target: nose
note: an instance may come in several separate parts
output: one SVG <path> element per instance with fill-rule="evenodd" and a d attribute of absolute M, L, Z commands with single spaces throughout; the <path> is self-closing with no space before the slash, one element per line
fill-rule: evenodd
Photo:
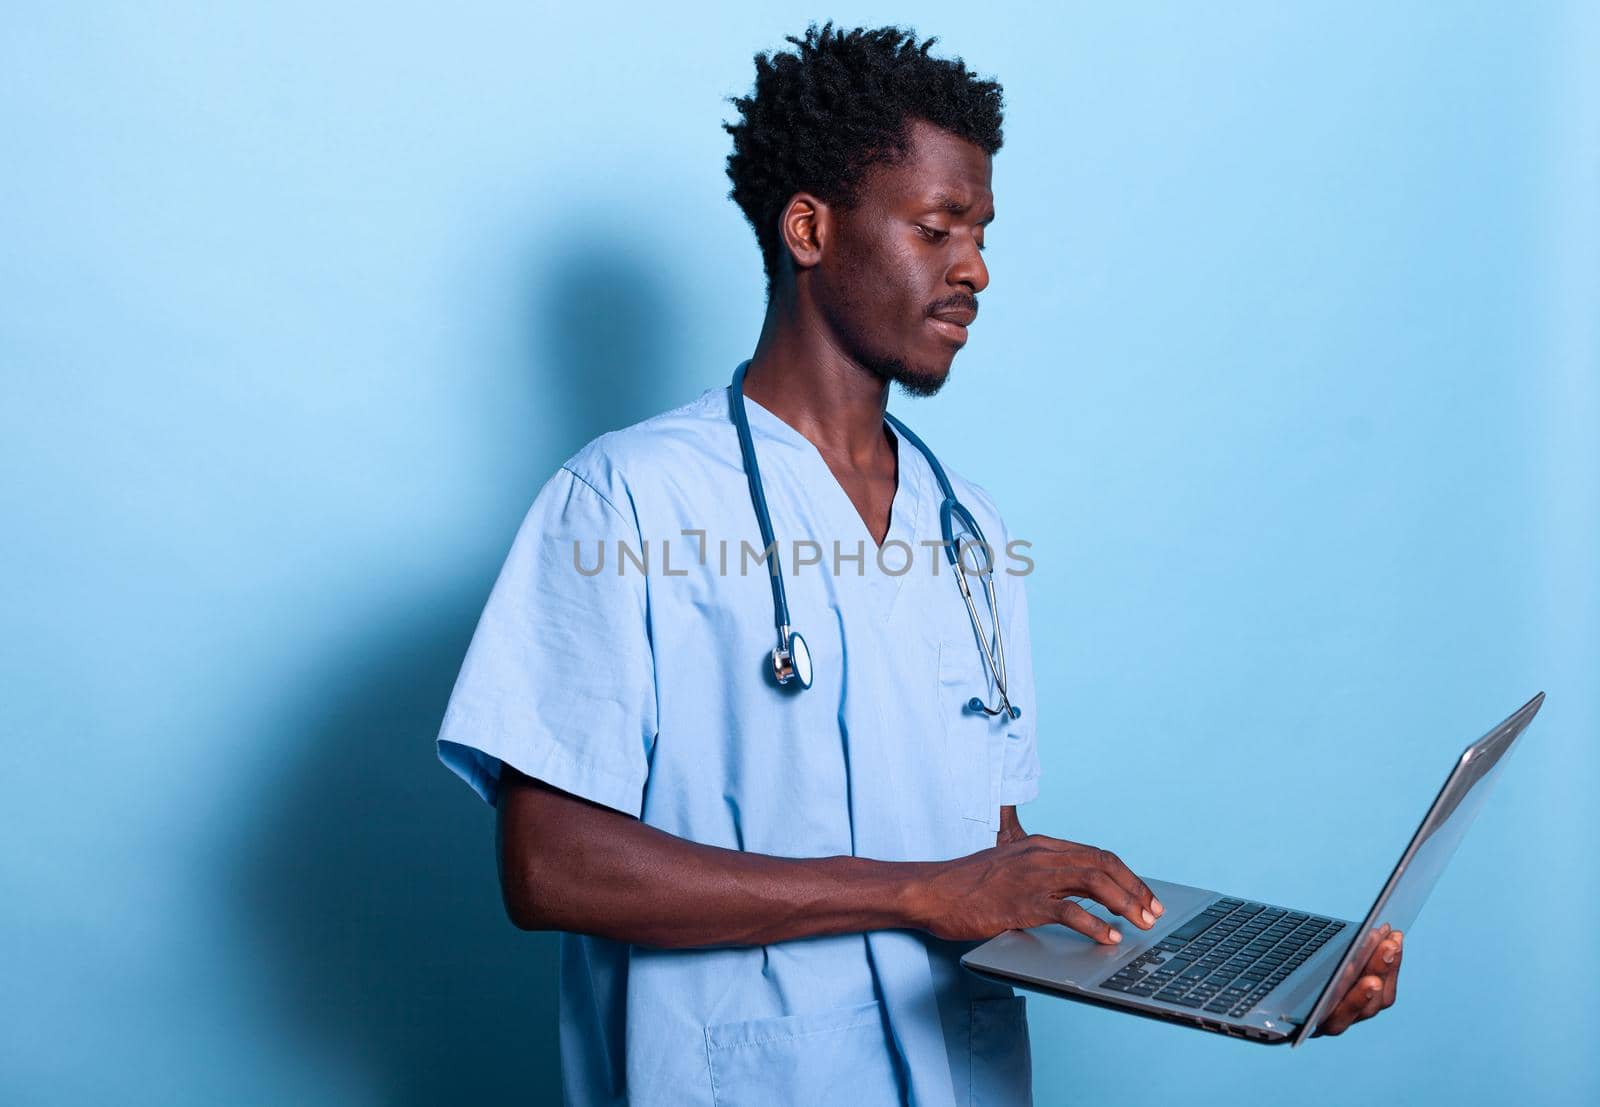
<path fill-rule="evenodd" d="M 947 283 L 955 285 L 966 285 L 975 294 L 984 290 L 989 282 L 989 274 L 974 237 L 968 236 L 963 248 L 947 273 Z"/>

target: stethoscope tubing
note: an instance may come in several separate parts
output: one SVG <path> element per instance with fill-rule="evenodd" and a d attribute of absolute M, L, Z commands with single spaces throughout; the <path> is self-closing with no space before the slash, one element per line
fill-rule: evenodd
<path fill-rule="evenodd" d="M 999 706 L 991 709 L 977 696 L 968 701 L 967 708 L 992 716 L 1006 714 L 1013 719 L 1020 717 L 1020 710 L 1009 702 L 1004 644 L 993 578 L 993 555 L 980 526 L 957 497 L 941 465 L 929 447 L 897 417 L 885 411 L 885 421 L 926 458 L 941 490 L 940 521 L 943 544 L 987 666 L 995 680 L 1000 698 Z M 730 390 L 731 416 L 736 428 L 752 503 L 765 549 L 777 557 L 773 532 L 745 407 L 743 388 L 748 359 L 735 369 Z M 800 687 L 810 687 L 810 658 L 803 641 L 791 627 L 780 565 L 767 559 L 779 645 L 773 652 L 773 666 L 780 684 L 787 683 L 797 672 L 791 661 L 791 644 L 796 652 L 805 654 L 803 668 L 799 669 Z M 995 644 L 992 649 L 984 633 L 961 558 L 961 550 L 954 538 L 954 516 L 974 534 L 975 544 L 981 548 L 984 561 L 979 575 L 993 618 Z"/>
<path fill-rule="evenodd" d="M 738 435 L 748 484 L 763 543 L 763 550 L 772 550 L 776 541 L 773 532 L 753 443 L 744 406 L 743 381 L 749 362 L 745 361 L 738 366 L 732 382 L 733 418 Z M 789 627 L 789 616 L 780 566 L 768 564 L 773 598 L 775 625 L 782 632 Z"/>

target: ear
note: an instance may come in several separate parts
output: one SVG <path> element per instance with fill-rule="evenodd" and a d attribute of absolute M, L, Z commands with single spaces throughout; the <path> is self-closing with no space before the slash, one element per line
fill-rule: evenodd
<path fill-rule="evenodd" d="M 826 203 L 809 193 L 801 192 L 793 196 L 780 215 L 780 237 L 790 255 L 796 270 L 808 269 L 818 264 L 831 236 L 834 214 Z"/>

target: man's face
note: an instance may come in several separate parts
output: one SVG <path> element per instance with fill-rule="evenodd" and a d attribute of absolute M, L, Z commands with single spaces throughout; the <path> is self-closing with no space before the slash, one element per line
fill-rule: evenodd
<path fill-rule="evenodd" d="M 897 382 L 912 395 L 931 396 L 944 386 L 956 351 L 967 341 L 966 325 L 977 312 L 976 294 L 988 285 L 988 272 L 980 255 L 985 227 L 994 217 L 990 157 L 978 146 L 917 118 L 910 121 L 907 154 L 897 163 L 874 165 L 863 181 L 855 209 L 834 211 L 834 239 L 819 268 L 819 306 L 854 358 L 881 379 Z"/>

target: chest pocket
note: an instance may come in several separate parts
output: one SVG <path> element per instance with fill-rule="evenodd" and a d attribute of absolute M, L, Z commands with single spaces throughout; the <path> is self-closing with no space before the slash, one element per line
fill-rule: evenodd
<path fill-rule="evenodd" d="M 964 635 L 946 635 L 940 639 L 938 652 L 937 707 L 942 720 L 948 771 L 958 810 L 962 818 L 981 823 L 992 832 L 999 832 L 999 786 L 1003 753 L 1003 721 L 967 707 L 969 699 L 988 694 L 992 679 L 984 680 L 989 674 L 969 627 Z"/>

